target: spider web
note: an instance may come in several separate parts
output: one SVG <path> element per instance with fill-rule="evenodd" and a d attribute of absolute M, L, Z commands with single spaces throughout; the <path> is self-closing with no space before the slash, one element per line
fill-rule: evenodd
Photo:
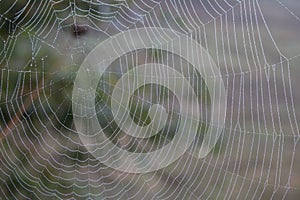
<path fill-rule="evenodd" d="M 300 49 L 297 43 L 300 30 L 300 4 L 295 0 L 276 1 L 258 0 L 202 0 L 171 1 L 155 0 L 99 0 L 39 1 L 23 0 L 15 1 L 1 0 L 0 6 L 0 192 L 2 199 L 188 199 L 297 199 L 300 195 L 299 122 L 300 106 L 300 95 L 297 88 L 299 72 L 298 68 Z M 146 27 L 167 28 L 186 35 L 201 44 L 209 53 L 220 71 L 221 77 L 216 74 L 207 78 L 223 81 L 226 89 L 226 115 L 224 128 L 213 150 L 204 158 L 198 158 L 196 153 L 201 146 L 211 115 L 211 96 L 201 74 L 197 73 L 188 61 L 168 52 L 151 48 L 126 52 L 110 65 L 98 83 L 95 101 L 98 120 L 109 140 L 119 147 L 129 152 L 152 152 L 172 142 L 181 119 L 180 104 L 174 93 L 166 88 L 155 84 L 147 84 L 134 92 L 129 104 L 131 117 L 136 124 L 144 127 L 153 120 L 148 111 L 155 104 L 161 104 L 169 113 L 165 128 L 158 134 L 147 139 L 131 137 L 118 128 L 110 108 L 114 86 L 123 75 L 138 65 L 148 63 L 158 63 L 170 66 L 181 72 L 183 77 L 170 77 L 172 81 L 181 83 L 182 78 L 188 80 L 194 88 L 200 107 L 200 120 L 196 138 L 189 150 L 168 166 L 148 173 L 128 173 L 109 167 L 92 155 L 79 137 L 80 133 L 75 127 L 72 106 L 72 91 L 77 74 L 83 61 L 98 44 L 121 32 Z M 157 110 L 153 116 L 161 120 Z"/>

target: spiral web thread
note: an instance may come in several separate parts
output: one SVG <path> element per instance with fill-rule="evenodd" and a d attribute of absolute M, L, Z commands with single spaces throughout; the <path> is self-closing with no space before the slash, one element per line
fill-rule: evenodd
<path fill-rule="evenodd" d="M 0 5 L 0 187 L 1 199 L 69 199 L 262 199 L 296 199 L 300 196 L 299 121 L 299 102 L 297 70 L 300 52 L 297 41 L 300 30 L 299 25 L 299 4 L 296 0 L 274 1 L 243 0 L 165 1 L 161 0 L 125 1 L 92 0 L 48 1 L 15 1 L 1 0 Z M 145 63 L 157 63 L 169 65 L 179 69 L 190 82 L 196 81 L 193 85 L 196 89 L 200 106 L 199 128 L 195 140 L 189 149 L 176 161 L 164 168 L 146 173 L 129 173 L 109 167 L 87 150 L 87 145 L 81 140 L 79 131 L 75 128 L 72 106 L 72 91 L 77 74 L 83 61 L 97 44 L 121 32 L 146 27 L 155 27 L 166 28 L 185 34 L 203 46 L 209 53 L 222 74 L 207 77 L 212 80 L 223 80 L 226 90 L 227 99 L 225 125 L 214 149 L 204 159 L 197 156 L 211 115 L 210 96 L 200 74 L 194 73 L 193 67 L 184 60 L 170 53 L 154 49 L 139 49 L 122 56 L 112 64 L 98 84 L 95 106 L 100 125 L 107 131 L 107 135 L 114 144 L 130 152 L 153 151 L 172 141 L 172 136 L 162 133 L 154 140 L 129 137 L 125 133 L 121 133 L 112 119 L 110 106 L 112 91 L 117 81 L 128 70 Z M 180 122 L 180 110 L 175 109 L 178 104 L 174 95 L 157 86 L 149 85 L 134 93 L 133 98 L 148 109 L 156 103 L 148 99 L 164 102 L 171 99 L 166 107 L 170 106 L 171 114 L 175 120 L 165 131 L 176 130 L 176 124 Z M 160 110 L 154 111 L 149 118 L 142 119 L 140 110 L 132 108 L 138 103 L 131 102 L 131 115 L 138 124 L 149 123 Z M 180 82 L 183 77 L 170 77 L 171 81 Z M 92 124 L 86 128 L 92 128 Z"/>

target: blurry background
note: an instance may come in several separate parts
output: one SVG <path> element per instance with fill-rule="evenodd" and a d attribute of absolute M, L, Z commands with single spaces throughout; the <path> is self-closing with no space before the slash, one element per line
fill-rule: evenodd
<path fill-rule="evenodd" d="M 300 150 L 298 125 L 300 114 L 299 70 L 300 52 L 299 38 L 300 28 L 300 3 L 296 0 L 220 0 L 176 0 L 172 1 L 156 0 L 74 0 L 62 1 L 1 0 L 0 5 L 0 193 L 2 199 L 206 199 L 300 199 Z M 73 124 L 71 97 L 73 84 L 81 63 L 91 50 L 102 41 L 124 30 L 151 26 L 169 28 L 189 35 L 196 40 L 210 53 L 222 74 L 222 78 L 227 90 L 227 111 L 225 128 L 214 150 L 204 159 L 195 158 L 193 151 L 197 151 L 209 122 L 210 110 L 210 96 L 200 76 L 192 71 L 192 66 L 176 56 L 155 49 L 141 50 L 122 56 L 111 65 L 100 82 L 96 100 L 98 119 L 107 134 L 115 144 L 129 151 L 153 151 L 173 139 L 179 119 L 177 100 L 171 92 L 160 86 L 146 86 L 137 91 L 131 102 L 132 118 L 140 125 L 149 123 L 148 110 L 152 104 L 159 103 L 169 110 L 170 116 L 167 128 L 154 137 L 144 140 L 133 138 L 119 132 L 113 120 L 109 106 L 110 96 L 114 85 L 122 75 L 123 68 L 130 69 L 138 64 L 150 62 L 166 63 L 181 69 L 186 78 L 193 83 L 201 104 L 201 116 L 203 120 L 199 124 L 198 136 L 190 151 L 167 168 L 145 174 L 131 174 L 118 171 L 105 166 L 91 155 L 83 145 Z"/>

